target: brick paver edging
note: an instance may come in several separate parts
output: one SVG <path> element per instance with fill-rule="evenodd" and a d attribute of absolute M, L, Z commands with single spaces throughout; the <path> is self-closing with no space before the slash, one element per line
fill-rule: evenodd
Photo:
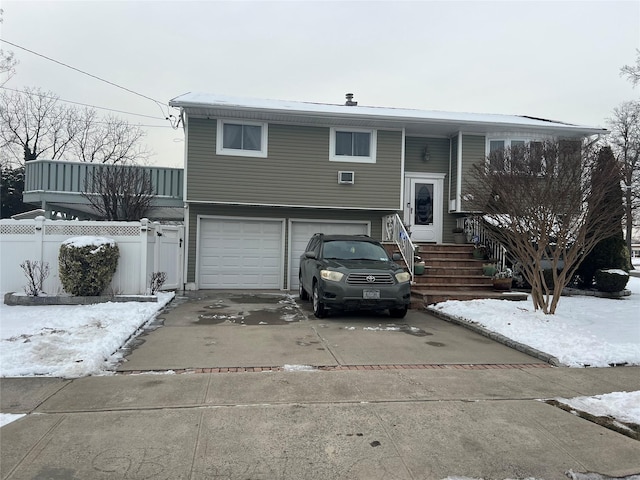
<path fill-rule="evenodd" d="M 341 365 L 319 366 L 308 366 L 303 370 L 281 366 L 261 367 L 225 367 L 203 368 L 160 370 L 143 370 L 117 371 L 116 374 L 121 375 L 136 375 L 156 373 L 194 374 L 205 373 L 236 373 L 259 372 L 280 372 L 287 371 L 291 372 L 302 371 L 369 371 L 394 370 L 470 370 L 515 369 L 544 368 L 554 368 L 549 363 L 533 363 L 531 364 L 402 364 L 380 365 Z"/>

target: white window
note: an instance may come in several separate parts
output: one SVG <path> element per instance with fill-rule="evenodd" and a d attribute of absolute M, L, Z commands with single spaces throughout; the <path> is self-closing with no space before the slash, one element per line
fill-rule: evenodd
<path fill-rule="evenodd" d="M 541 141 L 534 140 L 514 139 L 489 139 L 487 142 L 487 160 L 489 168 L 493 171 L 508 171 L 514 168 L 523 168 L 525 165 L 520 162 L 513 163 L 516 159 L 526 160 L 526 167 L 530 172 L 538 174 L 542 172 L 544 168 L 544 161 Z M 523 156 L 525 153 L 524 149 L 527 145 L 531 146 L 528 150 L 529 154 L 527 157 Z M 509 155 L 505 155 L 506 149 L 510 149 Z"/>
<path fill-rule="evenodd" d="M 219 155 L 230 155 L 252 157 L 267 157 L 267 149 L 268 127 L 266 123 L 249 122 L 229 120 L 218 120 L 217 125 L 217 130 L 216 153 Z"/>
<path fill-rule="evenodd" d="M 344 128 L 331 128 L 330 137 L 330 161 L 369 163 L 376 163 L 376 150 L 377 136 L 375 130 Z"/>

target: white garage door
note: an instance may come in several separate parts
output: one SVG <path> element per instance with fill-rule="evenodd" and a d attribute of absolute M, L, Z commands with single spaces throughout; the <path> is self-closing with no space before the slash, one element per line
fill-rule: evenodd
<path fill-rule="evenodd" d="M 279 220 L 259 220 L 208 218 L 202 218 L 199 225 L 198 276 L 199 289 L 217 288 L 236 289 L 282 289 L 283 257 L 283 222 Z"/>
<path fill-rule="evenodd" d="M 314 233 L 337 234 L 369 234 L 370 231 L 368 222 L 362 222 L 346 223 L 326 221 L 310 221 L 296 220 L 291 222 L 290 265 L 289 288 L 297 291 L 299 284 L 298 272 L 299 273 L 300 258 L 311 237 Z"/>

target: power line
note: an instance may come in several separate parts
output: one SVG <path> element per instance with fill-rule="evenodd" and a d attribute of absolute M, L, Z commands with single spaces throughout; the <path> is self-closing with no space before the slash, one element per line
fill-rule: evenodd
<path fill-rule="evenodd" d="M 169 119 L 170 115 L 166 114 L 162 109 L 163 102 L 161 102 L 152 98 L 102 78 L 52 58 L 6 40 L 0 38 L 0 41 L 38 56 L 88 76 L 111 85 L 133 94 L 149 100 L 157 104 L 165 118 L 165 119 Z"/>
<path fill-rule="evenodd" d="M 0 86 L 0 90 L 1 89 L 12 91 L 25 95 L 36 95 L 40 97 L 59 101 L 72 104 L 93 108 L 114 112 L 130 115 L 138 116 L 152 119 L 157 120 L 166 120 L 166 118 L 156 117 L 148 115 L 129 112 L 103 107 L 72 101 L 33 92 L 31 93 L 20 90 L 2 86 Z"/>

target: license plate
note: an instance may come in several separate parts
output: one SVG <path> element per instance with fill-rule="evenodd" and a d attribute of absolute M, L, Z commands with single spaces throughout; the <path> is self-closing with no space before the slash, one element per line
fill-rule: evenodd
<path fill-rule="evenodd" d="M 367 289 L 363 289 L 363 299 L 380 299 L 380 290 Z"/>

